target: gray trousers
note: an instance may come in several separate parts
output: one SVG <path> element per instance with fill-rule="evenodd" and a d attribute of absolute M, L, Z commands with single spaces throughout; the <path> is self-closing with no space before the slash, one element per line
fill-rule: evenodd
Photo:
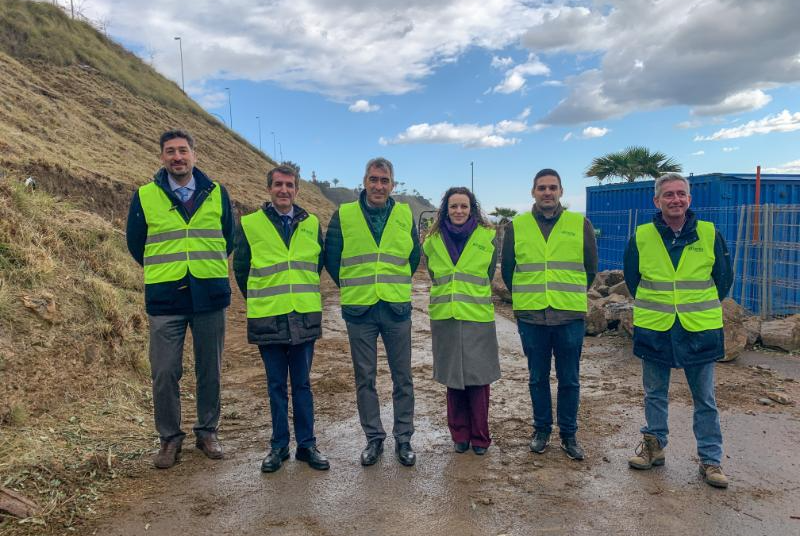
<path fill-rule="evenodd" d="M 357 404 L 361 424 L 368 442 L 377 439 L 383 440 L 386 436 L 380 417 L 380 404 L 376 387 L 377 365 L 377 339 L 379 334 L 385 346 L 393 385 L 392 397 L 394 418 L 393 435 L 397 443 L 408 442 L 413 434 L 414 398 L 411 364 L 411 319 L 399 322 L 384 314 L 376 307 L 368 321 L 361 323 L 347 322 L 347 327 L 355 376 Z"/>
<path fill-rule="evenodd" d="M 183 439 L 186 435 L 181 429 L 181 411 L 179 383 L 183 373 L 183 349 L 187 326 L 191 327 L 195 362 L 197 421 L 193 429 L 196 436 L 217 432 L 220 414 L 220 376 L 225 327 L 225 308 L 216 311 L 184 315 L 167 315 L 149 316 L 150 332 L 149 357 L 151 368 L 155 425 L 161 439 L 165 441 Z"/>

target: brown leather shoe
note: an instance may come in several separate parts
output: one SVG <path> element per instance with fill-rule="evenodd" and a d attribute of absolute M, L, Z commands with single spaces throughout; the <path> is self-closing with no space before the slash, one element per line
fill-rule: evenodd
<path fill-rule="evenodd" d="M 223 459 L 223 450 L 216 434 L 205 434 L 197 438 L 196 443 L 196 447 L 204 453 L 210 459 Z"/>
<path fill-rule="evenodd" d="M 153 466 L 159 469 L 166 469 L 174 466 L 178 460 L 181 450 L 182 444 L 182 440 L 175 440 L 167 442 L 162 440 L 160 449 L 153 459 Z"/>

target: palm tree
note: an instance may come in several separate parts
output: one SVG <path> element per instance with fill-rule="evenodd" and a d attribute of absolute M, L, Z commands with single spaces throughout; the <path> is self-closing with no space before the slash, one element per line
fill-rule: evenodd
<path fill-rule="evenodd" d="M 631 146 L 620 152 L 612 153 L 593 159 L 592 163 L 585 173 L 586 177 L 596 177 L 599 183 L 611 177 L 620 177 L 631 183 L 641 177 L 649 177 L 656 178 L 668 172 L 681 172 L 682 166 L 661 152 L 651 152 L 648 148 L 640 146 Z"/>
<path fill-rule="evenodd" d="M 498 224 L 503 225 L 509 222 L 517 213 L 517 211 L 511 208 L 495 207 L 494 211 L 489 214 L 499 218 Z"/>
<path fill-rule="evenodd" d="M 339 183 L 340 182 L 338 178 L 334 178 L 332 181 L 332 182 L 335 188 Z"/>

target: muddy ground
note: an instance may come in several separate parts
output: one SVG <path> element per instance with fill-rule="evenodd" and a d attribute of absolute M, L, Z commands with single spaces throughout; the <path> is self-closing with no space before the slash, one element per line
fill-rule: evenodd
<path fill-rule="evenodd" d="M 239 299 L 230 309 L 224 373 L 223 416 L 220 435 L 227 453 L 224 461 L 208 461 L 187 438 L 181 463 L 171 470 L 156 471 L 145 458 L 135 478 L 121 480 L 99 523 L 80 530 L 99 535 L 199 534 L 242 535 L 458 534 L 463 535 L 586 534 L 687 535 L 691 534 L 764 535 L 800 534 L 800 471 L 796 451 L 800 414 L 796 404 L 765 406 L 756 401 L 768 391 L 781 391 L 795 401 L 800 400 L 800 357 L 773 353 L 750 353 L 735 363 L 718 365 L 718 396 L 726 454 L 723 466 L 732 481 L 729 490 L 711 489 L 699 479 L 691 423 L 691 402 L 682 373 L 672 375 L 670 435 L 666 466 L 647 472 L 630 471 L 625 463 L 638 441 L 643 416 L 640 366 L 626 337 L 614 335 L 586 339 L 582 363 L 582 398 L 579 417 L 579 438 L 588 452 L 585 462 L 570 461 L 555 444 L 543 455 L 532 454 L 527 447 L 532 428 L 526 365 L 509 305 L 498 304 L 497 322 L 503 378 L 492 386 L 490 425 L 494 441 L 486 456 L 454 453 L 447 429 L 444 387 L 432 381 L 426 277 L 417 276 L 414 284 L 413 353 L 416 405 L 414 445 L 419 457 L 415 468 L 401 467 L 392 456 L 393 442 L 387 438 L 386 451 L 377 465 L 364 469 L 358 460 L 365 441 L 358 422 L 347 336 L 332 283 L 326 283 L 324 339 L 318 341 L 312 376 L 315 398 L 318 446 L 331 459 L 331 471 L 318 472 L 291 458 L 278 473 L 267 475 L 258 472 L 271 433 L 264 372 L 256 347 L 246 345 L 244 307 Z M 391 430 L 391 384 L 385 359 L 379 359 L 379 384 L 385 428 Z M 187 429 L 194 418 L 190 393 L 184 401 Z"/>

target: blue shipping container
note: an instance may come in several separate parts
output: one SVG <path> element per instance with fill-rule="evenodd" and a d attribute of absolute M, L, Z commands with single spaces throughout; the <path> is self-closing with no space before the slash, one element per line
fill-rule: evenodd
<path fill-rule="evenodd" d="M 761 174 L 760 207 L 755 207 L 755 174 L 714 174 L 688 176 L 691 186 L 692 208 L 700 218 L 714 223 L 725 239 L 735 264 L 736 278 L 732 292 L 734 299 L 753 312 L 764 310 L 773 314 L 800 313 L 800 175 Z M 624 249 L 636 226 L 650 221 L 657 210 L 653 204 L 654 180 L 629 183 L 618 183 L 587 187 L 586 214 L 597 230 L 601 270 L 621 269 Z"/>

